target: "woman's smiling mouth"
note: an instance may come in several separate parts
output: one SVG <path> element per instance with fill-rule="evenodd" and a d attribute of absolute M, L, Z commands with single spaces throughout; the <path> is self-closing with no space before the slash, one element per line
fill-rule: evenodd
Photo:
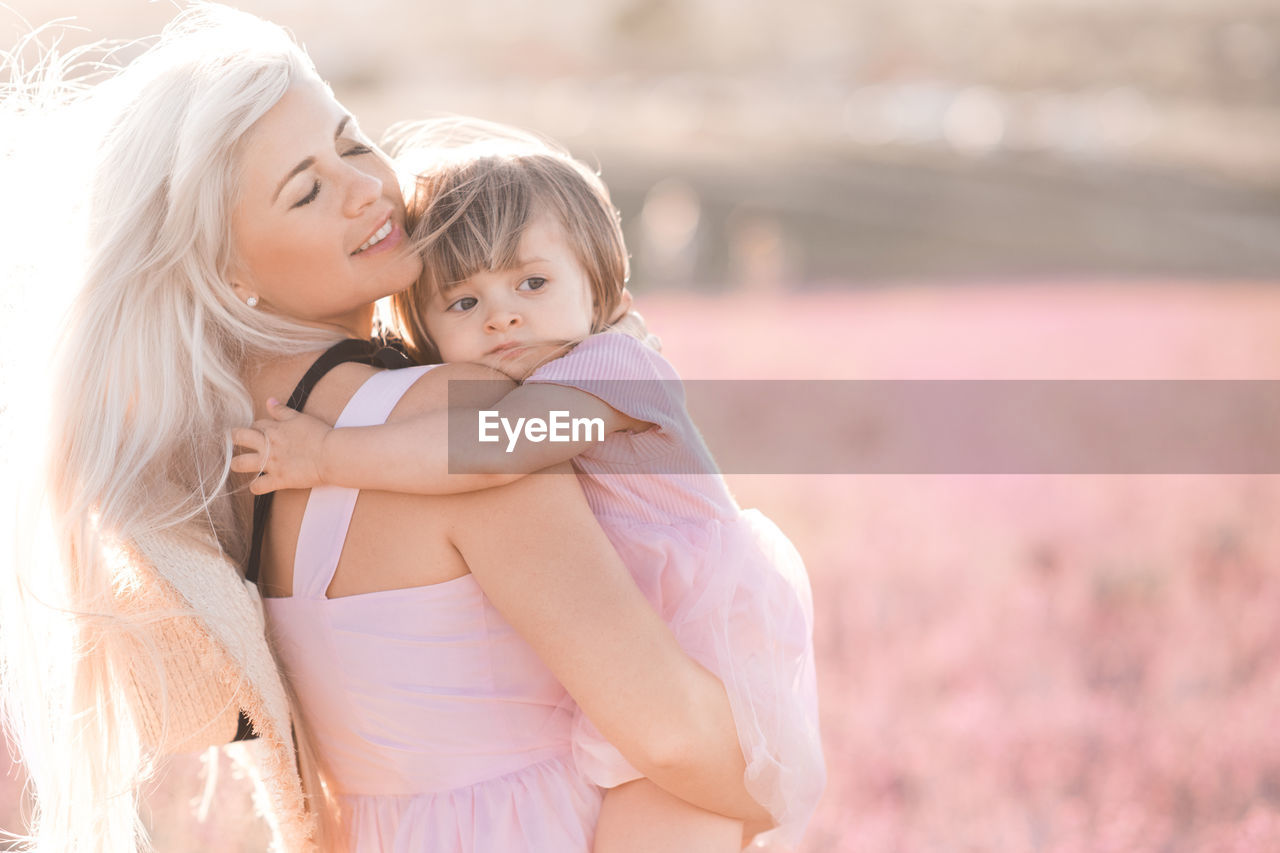
<path fill-rule="evenodd" d="M 356 250 L 352 254 L 353 256 L 359 254 L 383 241 L 387 237 L 391 234 L 395 227 L 392 220 L 390 217 Z"/>

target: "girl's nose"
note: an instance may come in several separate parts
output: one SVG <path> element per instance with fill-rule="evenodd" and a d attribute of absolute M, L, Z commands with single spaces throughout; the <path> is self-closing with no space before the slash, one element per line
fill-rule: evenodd
<path fill-rule="evenodd" d="M 515 312 L 507 310 L 496 310 L 489 315 L 486 324 L 486 330 L 493 332 L 500 332 L 521 326 L 522 321 L 520 315 Z"/>

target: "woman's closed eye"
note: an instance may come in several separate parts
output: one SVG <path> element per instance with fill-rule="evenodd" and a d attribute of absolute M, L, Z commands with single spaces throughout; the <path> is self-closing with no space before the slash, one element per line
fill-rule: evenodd
<path fill-rule="evenodd" d="M 547 280 L 542 277 L 531 277 L 522 281 L 516 290 L 536 291 L 545 286 Z"/>
<path fill-rule="evenodd" d="M 320 188 L 320 184 L 319 180 L 315 180 L 310 191 L 301 199 L 291 207 L 296 208 L 301 207 L 310 203 L 318 196 Z"/>
<path fill-rule="evenodd" d="M 295 208 L 304 206 L 315 200 L 318 196 L 320 188 L 320 182 L 317 178 L 314 182 L 308 194 L 291 206 Z M 360 156 L 373 153 L 373 149 L 367 145 L 358 144 L 343 152 L 341 156 L 345 157 Z"/>

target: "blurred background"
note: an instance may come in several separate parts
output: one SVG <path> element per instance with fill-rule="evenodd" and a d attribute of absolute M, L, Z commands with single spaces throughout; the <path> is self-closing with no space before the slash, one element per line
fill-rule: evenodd
<path fill-rule="evenodd" d="M 446 111 L 508 122 L 549 134 L 601 169 L 624 219 L 638 305 L 686 378 L 1280 379 L 1280 7 L 1272 0 L 801 0 L 780 4 L 719 0 L 604 0 L 554 3 L 261 0 L 232 4 L 289 27 L 374 139 L 394 122 Z M 1027 477 L 731 477 L 742 504 L 760 506 L 792 536 L 808 562 L 818 607 L 817 645 L 830 784 L 803 851 L 1259 851 L 1280 849 L 1280 624 L 1274 616 L 1280 587 L 1280 480 L 1273 477 Z M 228 750 L 174 763 L 149 798 L 158 850 L 260 850 L 264 839 Z M 6 0 L 0 44 L 15 44 L 28 23 L 75 17 L 63 43 L 154 34 L 174 13 L 174 4 L 121 0 L 70 3 Z M 18 772 L 0 799 L 0 826 L 16 827 Z"/>

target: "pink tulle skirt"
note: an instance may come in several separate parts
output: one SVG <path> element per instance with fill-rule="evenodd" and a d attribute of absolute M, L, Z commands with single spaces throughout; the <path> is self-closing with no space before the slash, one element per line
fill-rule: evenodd
<path fill-rule="evenodd" d="M 685 651 L 721 678 L 727 691 L 747 765 L 745 783 L 750 793 L 773 814 L 778 826 L 757 838 L 752 849 L 785 850 L 795 845 L 812 815 L 826 780 L 818 726 L 818 709 L 813 648 L 813 606 L 809 582 L 800 556 L 782 532 L 761 513 L 748 509 L 729 522 L 717 520 L 681 526 L 640 524 L 601 518 L 601 524 L 645 595 L 670 627 Z M 574 757 L 580 769 L 596 783 L 608 788 L 641 777 L 579 711 L 574 727 Z"/>

